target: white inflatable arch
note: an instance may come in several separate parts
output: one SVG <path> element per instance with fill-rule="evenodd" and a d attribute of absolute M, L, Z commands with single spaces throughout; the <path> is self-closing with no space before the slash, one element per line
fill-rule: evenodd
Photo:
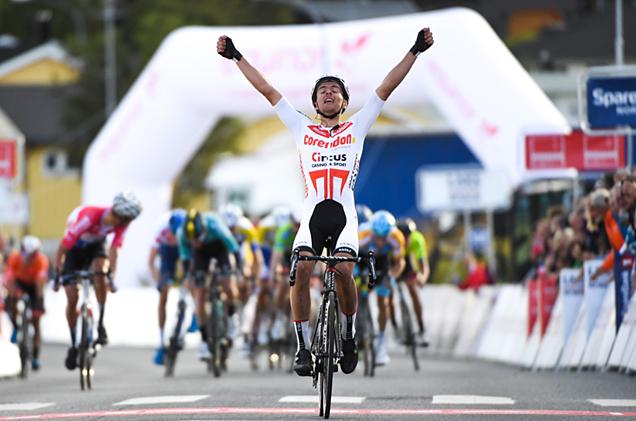
<path fill-rule="evenodd" d="M 340 75 L 348 82 L 351 92 L 351 110 L 358 108 L 411 46 L 419 29 L 430 26 L 435 38 L 435 46 L 420 56 L 407 78 L 389 99 L 386 106 L 411 106 L 431 102 L 437 106 L 487 168 L 507 169 L 512 179 L 518 179 L 521 169 L 518 155 L 520 135 L 529 128 L 552 132 L 567 132 L 569 128 L 564 118 L 508 50 L 483 17 L 470 9 L 454 8 L 445 10 L 386 18 L 316 25 L 253 27 L 189 27 L 176 30 L 166 38 L 92 144 L 85 159 L 83 175 L 83 202 L 89 204 L 108 204 L 117 191 L 127 189 L 136 192 L 144 202 L 144 213 L 130 227 L 120 259 L 117 282 L 121 285 L 134 285 L 146 271 L 148 253 L 159 218 L 170 208 L 172 183 L 192 157 L 219 118 L 225 115 L 254 116 L 272 114 L 272 108 L 246 81 L 233 62 L 222 58 L 216 52 L 216 39 L 224 33 L 232 37 L 238 49 L 300 110 L 311 113 L 310 90 L 316 78 L 327 73 Z"/>

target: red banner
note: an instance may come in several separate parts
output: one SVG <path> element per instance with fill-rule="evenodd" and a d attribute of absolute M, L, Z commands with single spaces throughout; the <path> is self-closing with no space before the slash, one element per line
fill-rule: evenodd
<path fill-rule="evenodd" d="M 17 142 L 12 139 L 0 139 L 0 178 L 12 179 L 16 177 L 17 173 Z"/>
<path fill-rule="evenodd" d="M 526 169 L 552 169 L 575 168 L 579 170 L 614 170 L 625 166 L 625 140 L 623 136 L 588 136 L 579 130 L 575 130 L 569 135 L 546 135 L 526 136 L 525 142 L 526 160 Z"/>
<path fill-rule="evenodd" d="M 541 338 L 545 335 L 552 311 L 558 295 L 558 290 L 559 286 L 557 278 L 553 276 L 549 276 L 544 273 L 541 273 L 538 278 L 538 286 L 539 292 L 538 296 L 539 308 L 539 312 L 538 316 L 541 328 Z"/>

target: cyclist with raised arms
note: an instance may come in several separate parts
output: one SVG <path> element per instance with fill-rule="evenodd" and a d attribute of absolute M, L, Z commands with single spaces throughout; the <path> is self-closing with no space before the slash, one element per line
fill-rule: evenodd
<path fill-rule="evenodd" d="M 153 360 L 155 364 L 163 366 L 165 350 L 164 330 L 166 318 L 166 306 L 169 288 L 176 278 L 177 265 L 179 258 L 179 252 L 176 234 L 186 218 L 186 211 L 183 209 L 176 209 L 172 211 L 168 220 L 159 231 L 151 248 L 149 259 L 149 268 L 153 279 L 156 283 L 159 294 L 158 310 L 159 336 L 159 345 L 155 353 Z M 159 256 L 159 269 L 154 263 Z"/>
<path fill-rule="evenodd" d="M 111 279 L 115 279 L 119 249 L 123 244 L 124 234 L 131 221 L 138 217 L 142 210 L 142 204 L 132 192 L 124 192 L 116 195 L 111 207 L 81 206 L 72 211 L 68 218 L 66 230 L 56 253 L 55 262 L 57 273 L 54 290 L 59 290 L 60 276 L 82 270 L 90 270 L 96 272 L 110 273 Z M 67 279 L 63 283 L 67 299 L 66 315 L 71 337 L 71 346 L 68 351 L 65 363 L 67 369 L 72 370 L 77 366 L 77 342 L 76 333 L 78 286 L 75 279 Z M 95 293 L 99 307 L 98 332 L 97 344 L 106 345 L 108 341 L 107 333 L 103 323 L 107 290 L 106 276 L 95 276 Z M 106 238 L 111 233 L 115 234 L 107 254 L 105 247 Z M 115 292 L 114 284 L 110 283 L 108 287 L 111 292 Z"/>
<path fill-rule="evenodd" d="M 221 271 L 219 282 L 226 297 L 226 309 L 230 319 L 236 311 L 236 305 L 234 301 L 237 295 L 231 285 L 231 272 L 232 266 L 229 256 L 230 252 L 234 255 L 236 267 L 240 268 L 242 266 L 239 246 L 229 229 L 218 215 L 208 212 L 200 212 L 192 208 L 188 213 L 184 222 L 177 234 L 180 257 L 188 268 L 190 276 L 194 275 L 194 294 L 197 317 L 202 340 L 198 353 L 198 359 L 207 360 L 211 357 L 207 344 L 208 334 L 206 324 L 206 304 L 207 292 L 206 281 L 209 271 L 211 260 L 216 259 L 218 266 Z"/>
<path fill-rule="evenodd" d="M 14 330 L 10 341 L 16 343 L 17 332 L 16 327 L 17 310 L 16 305 L 21 294 L 27 294 L 31 303 L 32 315 L 32 323 L 34 331 L 33 342 L 33 351 L 31 363 L 33 370 L 38 370 L 40 366 L 39 354 L 41 341 L 40 318 L 45 313 L 44 300 L 44 287 L 48 279 L 49 259 L 40 251 L 41 243 L 37 237 L 29 235 L 22 238 L 19 251 L 14 251 L 9 255 L 5 269 L 5 276 L 8 289 L 7 308 Z"/>
<path fill-rule="evenodd" d="M 385 210 L 379 210 L 373 214 L 367 227 L 360 231 L 360 250 L 364 252 L 373 251 L 376 259 L 375 267 L 377 279 L 375 288 L 378 306 L 378 335 L 374 345 L 376 353 L 376 365 L 386 365 L 390 360 L 387 350 L 385 338 L 385 331 L 389 313 L 392 287 L 404 269 L 405 265 L 404 255 L 405 251 L 405 244 L 404 237 L 396 225 L 395 217 L 389 212 Z"/>
<path fill-rule="evenodd" d="M 311 101 L 320 119 L 320 124 L 316 124 L 312 119 L 296 111 L 293 107 L 236 48 L 228 36 L 220 36 L 217 43 L 217 52 L 225 58 L 234 60 L 244 76 L 272 105 L 280 118 L 292 133 L 296 142 L 306 189 L 302 222 L 293 246 L 303 255 L 321 254 L 327 238 L 331 238 L 335 256 L 356 256 L 358 251 L 357 222 L 353 193 L 360 162 L 364 139 L 369 129 L 379 115 L 383 105 L 395 88 L 400 84 L 415 62 L 417 55 L 433 45 L 433 35 L 427 27 L 417 33 L 416 43 L 388 74 L 360 111 L 343 123 L 339 119 L 349 104 L 349 92 L 343 80 L 334 76 L 325 76 L 318 79 L 312 91 Z M 298 375 L 306 376 L 311 375 L 310 333 L 309 329 L 310 297 L 309 280 L 315 263 L 304 261 L 298 263 L 296 283 L 291 292 L 292 317 L 297 334 L 298 348 L 293 368 Z M 357 364 L 357 352 L 354 336 L 355 315 L 357 307 L 357 296 L 352 274 L 354 263 L 344 263 L 337 265 L 336 286 L 342 313 L 343 358 L 339 359 L 343 373 L 352 373 Z"/>
<path fill-rule="evenodd" d="M 406 266 L 400 279 L 405 281 L 411 298 L 418 325 L 418 330 L 417 341 L 418 345 L 426 347 L 429 343 L 423 318 L 423 310 L 422 303 L 419 296 L 419 288 L 423 287 L 428 281 L 430 274 L 426 241 L 424 236 L 417 228 L 415 221 L 410 218 L 404 218 L 397 221 L 397 226 L 404 236 L 406 241 Z"/>

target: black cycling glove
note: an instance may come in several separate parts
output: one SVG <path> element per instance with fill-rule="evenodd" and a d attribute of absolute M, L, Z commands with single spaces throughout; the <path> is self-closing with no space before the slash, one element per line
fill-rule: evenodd
<path fill-rule="evenodd" d="M 416 56 L 423 52 L 431 46 L 431 45 L 427 44 L 425 40 L 425 30 L 423 29 L 418 32 L 418 34 L 416 40 L 413 46 L 411 47 L 410 52 L 414 55 Z"/>
<path fill-rule="evenodd" d="M 227 59 L 231 59 L 238 62 L 242 59 L 242 55 L 236 48 L 233 43 L 231 38 L 226 36 L 225 40 L 226 44 L 224 51 L 218 53 Z"/>

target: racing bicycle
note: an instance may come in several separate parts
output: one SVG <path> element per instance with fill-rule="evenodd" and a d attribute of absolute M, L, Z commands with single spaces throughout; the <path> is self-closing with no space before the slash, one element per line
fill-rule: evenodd
<path fill-rule="evenodd" d="M 343 356 L 340 323 L 340 311 L 335 286 L 336 264 L 343 262 L 350 262 L 359 263 L 364 260 L 369 260 L 370 283 L 375 283 L 375 259 L 371 250 L 366 257 L 356 257 L 334 256 L 331 247 L 331 239 L 330 236 L 327 240 L 327 256 L 308 256 L 300 255 L 298 250 L 294 251 L 290 273 L 290 287 L 295 285 L 297 261 L 323 261 L 327 266 L 322 279 L 322 298 L 312 336 L 311 352 L 314 357 L 312 370 L 313 388 L 319 387 L 319 415 L 327 419 L 330 414 L 333 385 L 333 374 L 337 369 L 338 362 Z"/>

